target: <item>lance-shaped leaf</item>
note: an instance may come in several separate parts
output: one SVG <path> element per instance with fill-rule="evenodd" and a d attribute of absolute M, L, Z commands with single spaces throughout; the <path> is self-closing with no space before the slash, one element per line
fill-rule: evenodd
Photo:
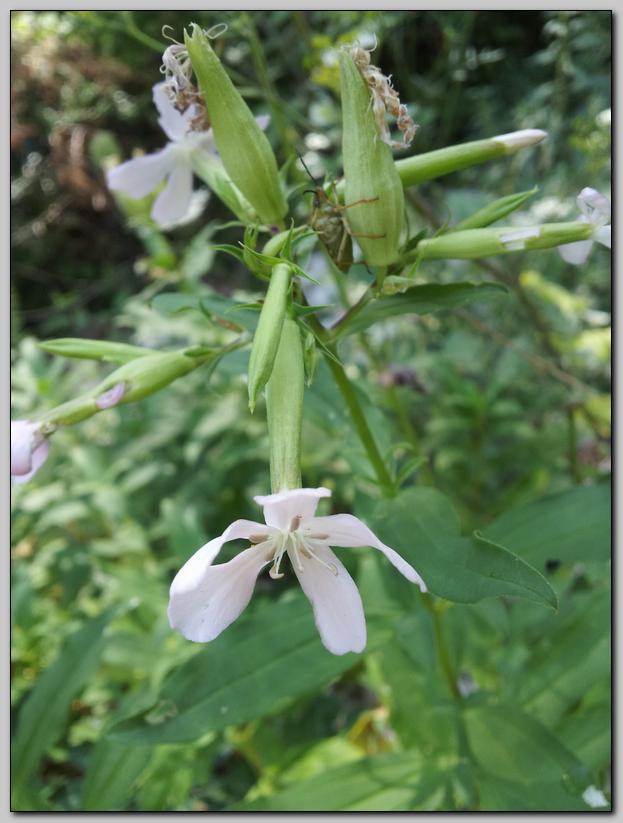
<path fill-rule="evenodd" d="M 469 303 L 498 296 L 506 293 L 505 287 L 496 283 L 475 284 L 470 282 L 461 282 L 448 284 L 429 284 L 414 286 L 405 293 L 379 297 L 370 301 L 359 311 L 345 317 L 331 333 L 331 340 L 362 331 L 374 324 L 387 318 L 407 314 L 427 314 L 446 309 L 457 308 Z"/>
<path fill-rule="evenodd" d="M 473 603 L 488 597 L 507 595 L 522 597 L 554 609 L 558 603 L 556 594 L 542 574 L 508 549 L 487 540 L 478 534 L 465 537 L 460 535 L 458 518 L 449 499 L 433 488 L 417 488 L 404 491 L 394 498 L 380 501 L 372 512 L 371 523 L 373 529 L 385 543 L 393 547 L 417 568 L 432 593 L 449 600 L 462 603 Z"/>
<path fill-rule="evenodd" d="M 99 360 L 116 363 L 122 365 L 138 357 L 154 354 L 154 350 L 148 348 L 110 341 L 75 338 L 60 338 L 37 343 L 40 348 L 48 353 L 55 355 L 73 358 Z"/>

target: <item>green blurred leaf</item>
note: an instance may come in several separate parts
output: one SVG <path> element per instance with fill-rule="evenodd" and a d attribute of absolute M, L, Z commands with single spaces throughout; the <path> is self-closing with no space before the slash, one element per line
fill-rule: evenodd
<path fill-rule="evenodd" d="M 114 612 L 110 609 L 97 618 L 87 622 L 81 629 L 70 636 L 60 654 L 39 678 L 19 712 L 16 732 L 12 748 L 12 769 L 13 789 L 17 794 L 33 773 L 41 757 L 63 732 L 69 714 L 71 702 L 89 679 L 98 664 L 104 643 L 104 630 Z"/>
<path fill-rule="evenodd" d="M 351 317 L 347 318 L 337 326 L 332 339 L 336 339 L 362 331 L 370 326 L 388 318 L 405 314 L 426 314 L 446 309 L 456 308 L 472 302 L 489 299 L 506 293 L 506 288 L 500 284 L 494 283 L 475 284 L 470 282 L 445 284 L 429 284 L 413 286 L 408 292 L 374 299 Z"/>
<path fill-rule="evenodd" d="M 80 807 L 81 811 L 114 811 L 126 808 L 130 791 L 137 778 L 144 769 L 152 755 L 152 748 L 145 746 L 123 745 L 103 739 L 95 746 L 90 755 L 84 781 Z"/>
<path fill-rule="evenodd" d="M 508 547 L 537 568 L 544 569 L 548 561 L 559 561 L 565 563 L 600 561 L 607 562 L 610 556 L 610 486 L 606 483 L 589 486 L 578 487 L 542 499 L 505 513 L 483 530 L 487 537 Z"/>
<path fill-rule="evenodd" d="M 553 733 L 531 716 L 512 705 L 487 705 L 465 709 L 464 720 L 472 755 L 484 771 L 499 778 L 525 784 L 537 783 L 543 781 L 557 783 L 572 795 L 579 796 L 589 786 L 590 776 L 584 764 L 556 738 Z"/>
<path fill-rule="evenodd" d="M 264 602 L 257 607 L 253 615 L 247 615 L 180 668 L 165 681 L 157 703 L 150 711 L 116 726 L 110 734 L 118 741 L 136 743 L 175 743 L 195 740 L 208 732 L 253 719 L 276 710 L 292 699 L 320 688 L 358 662 L 356 655 L 333 656 L 321 644 L 313 621 L 311 608 L 305 598 L 297 593 L 295 597 L 278 602 Z M 378 643 L 388 635 L 384 629 L 375 632 L 372 624 L 370 644 Z"/>
<path fill-rule="evenodd" d="M 227 811 L 293 811 L 297 812 L 316 811 L 344 812 L 425 810 L 438 807 L 443 800 L 447 774 L 434 763 L 425 763 L 419 751 L 398 752 L 361 760 L 326 771 L 312 778 L 269 796 L 229 807 Z"/>

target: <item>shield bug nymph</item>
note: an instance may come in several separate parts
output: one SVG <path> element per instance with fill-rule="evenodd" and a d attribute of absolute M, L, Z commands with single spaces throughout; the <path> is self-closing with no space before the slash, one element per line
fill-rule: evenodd
<path fill-rule="evenodd" d="M 299 156 L 301 164 L 314 184 L 315 188 L 307 191 L 314 195 L 312 211 L 309 222 L 327 251 L 330 257 L 340 271 L 347 272 L 353 264 L 353 254 L 352 237 L 363 236 L 373 239 L 380 239 L 385 235 L 379 234 L 357 235 L 352 232 L 346 219 L 345 211 L 353 206 L 365 203 L 375 202 L 378 198 L 365 198 L 346 205 L 340 204 L 337 195 L 335 181 L 331 183 L 331 195 L 327 193 L 323 187 L 312 175 L 303 159 Z"/>

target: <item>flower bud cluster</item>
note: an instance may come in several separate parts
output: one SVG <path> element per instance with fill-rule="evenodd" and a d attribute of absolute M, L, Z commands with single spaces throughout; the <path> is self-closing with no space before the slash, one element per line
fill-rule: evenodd
<path fill-rule="evenodd" d="M 408 147 L 414 138 L 418 128 L 411 118 L 405 105 L 401 104 L 399 96 L 391 83 L 391 78 L 384 75 L 379 68 L 371 64 L 369 51 L 359 46 L 352 46 L 347 49 L 369 88 L 372 100 L 372 109 L 377 127 L 383 142 L 392 147 Z M 387 113 L 395 117 L 397 128 L 402 132 L 403 138 L 402 142 L 393 141 L 385 117 Z"/>

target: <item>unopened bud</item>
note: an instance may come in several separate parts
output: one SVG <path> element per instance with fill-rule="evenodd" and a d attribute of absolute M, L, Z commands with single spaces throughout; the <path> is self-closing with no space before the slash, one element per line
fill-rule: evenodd
<path fill-rule="evenodd" d="M 304 387 L 304 367 L 301 335 L 296 321 L 287 317 L 284 322 L 280 341 L 271 376 L 266 389 L 267 412 L 270 446 L 270 462 L 272 492 L 301 487 L 300 461 L 301 451 L 301 434 Z"/>
<path fill-rule="evenodd" d="M 506 196 L 498 199 L 473 214 L 453 227 L 450 231 L 460 231 L 469 229 L 486 227 L 495 222 L 501 219 L 522 206 L 527 200 L 535 194 L 538 189 L 536 187 L 531 190 Z"/>
<path fill-rule="evenodd" d="M 48 443 L 46 439 L 43 425 L 25 420 L 11 421 L 11 477 L 18 483 L 26 483 L 44 463 L 48 455 Z"/>
<path fill-rule="evenodd" d="M 303 351 L 306 383 L 307 387 L 311 386 L 318 365 L 319 359 L 318 349 L 316 343 L 315 336 L 308 328 L 303 336 Z"/>
<path fill-rule="evenodd" d="M 456 145 L 398 160 L 396 165 L 402 184 L 405 188 L 478 164 L 514 153 L 521 149 L 538 143 L 546 137 L 548 133 L 535 129 L 529 129 L 502 135 L 487 139 Z"/>
<path fill-rule="evenodd" d="M 99 360 L 121 364 L 129 362 L 137 357 L 153 355 L 153 350 L 133 345 L 107 341 L 77 338 L 60 338 L 38 343 L 38 347 L 50 354 L 73 358 Z"/>
<path fill-rule="evenodd" d="M 594 227 L 582 222 L 544 224 L 531 227 L 512 227 L 473 229 L 448 233 L 419 243 L 417 248 L 419 260 L 434 259 L 472 259 L 526 250 L 543 249 L 590 238 Z"/>
<path fill-rule="evenodd" d="M 268 288 L 253 341 L 249 362 L 248 381 L 249 405 L 253 412 L 259 394 L 267 383 L 271 375 L 280 342 L 286 312 L 291 276 L 291 268 L 286 264 L 277 264 L 273 269 Z"/>
<path fill-rule="evenodd" d="M 207 36 L 198 25 L 194 25 L 190 36 L 185 31 L 185 42 L 198 83 L 207 107 L 215 142 L 227 174 L 257 212 L 260 220 L 269 225 L 280 224 L 287 211 L 287 206 L 280 184 L 276 160 L 269 142 L 246 103 L 235 87 L 211 46 Z"/>
<path fill-rule="evenodd" d="M 345 180 L 344 191 L 344 201 L 348 222 L 357 241 L 363 251 L 366 262 L 372 265 L 387 266 L 397 259 L 404 212 L 404 193 L 390 147 L 380 139 L 371 105 L 369 90 L 351 56 L 345 52 L 340 52 L 340 67 L 343 122 L 342 149 Z"/>

